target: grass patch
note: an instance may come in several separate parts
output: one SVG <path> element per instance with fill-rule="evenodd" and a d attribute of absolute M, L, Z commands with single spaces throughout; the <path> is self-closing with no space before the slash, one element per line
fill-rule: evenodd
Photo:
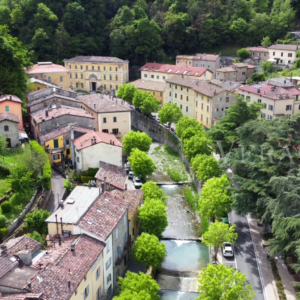
<path fill-rule="evenodd" d="M 5 195 L 7 191 L 11 189 L 11 183 L 6 179 L 1 178 L 1 173 L 0 175 L 0 198 L 1 198 Z"/>
<path fill-rule="evenodd" d="M 2 166 L 7 167 L 13 166 L 16 162 L 17 158 L 21 156 L 23 153 L 24 152 L 22 148 L 16 148 L 12 149 L 6 149 L 3 154 L 4 155 L 0 156 L 0 165 L 4 165 Z"/>
<path fill-rule="evenodd" d="M 279 298 L 281 300 L 287 300 L 284 290 L 283 284 L 282 284 L 280 275 L 279 274 L 276 263 L 274 260 L 275 259 L 270 259 L 270 263 L 275 280 L 278 292 Z"/>
<path fill-rule="evenodd" d="M 184 191 L 184 196 L 189 204 L 192 210 L 195 211 L 198 209 L 198 196 L 196 192 L 191 190 L 190 188 L 185 188 Z"/>
<path fill-rule="evenodd" d="M 178 172 L 174 170 L 169 168 L 168 170 L 167 168 L 167 172 L 171 179 L 176 182 L 187 181 L 188 177 L 185 173 L 181 173 L 181 174 Z"/>

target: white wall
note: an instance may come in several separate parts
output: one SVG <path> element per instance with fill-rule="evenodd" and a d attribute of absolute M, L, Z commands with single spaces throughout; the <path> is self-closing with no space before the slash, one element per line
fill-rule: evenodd
<path fill-rule="evenodd" d="M 112 233 L 107 239 L 105 242 L 106 242 L 106 247 L 105 247 L 103 252 L 104 256 L 104 260 L 103 264 L 104 270 L 104 286 L 105 292 L 109 287 L 111 285 L 112 285 L 112 289 L 114 289 L 113 282 L 114 282 L 114 278 L 113 265 L 114 265 L 113 258 L 113 254 L 112 237 Z M 111 259 L 111 263 L 108 269 L 106 269 L 106 264 L 109 259 Z M 111 281 L 107 282 L 107 277 L 110 273 L 111 275 Z M 109 250 L 109 251 L 106 250 L 110 249 Z"/>
<path fill-rule="evenodd" d="M 288 50 L 290 51 L 284 50 L 279 50 L 269 49 L 269 57 L 272 58 L 280 58 L 278 64 L 285 64 L 294 63 L 296 59 L 296 51 Z M 292 56 L 290 57 L 288 57 L 288 54 L 292 54 Z"/>

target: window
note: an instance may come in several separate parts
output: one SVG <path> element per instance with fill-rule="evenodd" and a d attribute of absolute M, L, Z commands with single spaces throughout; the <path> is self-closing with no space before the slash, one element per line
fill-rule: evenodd
<path fill-rule="evenodd" d="M 207 112 L 209 112 L 209 106 L 207 106 Z"/>
<path fill-rule="evenodd" d="M 111 275 L 110 273 L 107 277 L 107 285 L 111 280 Z"/>
<path fill-rule="evenodd" d="M 203 103 L 201 103 L 201 108 L 203 111 Z"/>
<path fill-rule="evenodd" d="M 210 65 L 208 65 L 208 70 L 210 67 Z"/>
<path fill-rule="evenodd" d="M 268 109 L 272 111 L 273 111 L 273 105 L 269 105 Z"/>
<path fill-rule="evenodd" d="M 106 71 L 106 67 L 104 65 L 104 71 Z"/>
<path fill-rule="evenodd" d="M 9 126 L 7 125 L 4 126 L 4 131 L 9 131 Z"/>
<path fill-rule="evenodd" d="M 180 105 L 180 109 L 182 109 L 182 105 Z"/>
<path fill-rule="evenodd" d="M 70 78 L 72 78 L 72 73 L 70 73 Z"/>
<path fill-rule="evenodd" d="M 102 296 L 102 286 L 100 286 L 97 291 L 96 295 L 96 299 L 99 300 Z"/>
<path fill-rule="evenodd" d="M 96 272 L 96 279 L 97 281 L 100 276 L 101 274 L 101 267 L 99 267 Z"/>
<path fill-rule="evenodd" d="M 273 56 L 275 56 L 275 52 L 273 52 Z"/>
<path fill-rule="evenodd" d="M 246 100 L 250 100 L 250 96 L 246 96 Z"/>
<path fill-rule="evenodd" d="M 86 70 L 88 70 L 88 66 L 86 66 Z"/>
<path fill-rule="evenodd" d="M 266 114 L 264 113 L 260 116 L 263 118 L 267 117 L 266 116 Z"/>
<path fill-rule="evenodd" d="M 196 101 L 196 107 L 198 107 L 198 101 Z"/>
<path fill-rule="evenodd" d="M 98 71 L 100 71 L 100 66 L 98 66 Z"/>
<path fill-rule="evenodd" d="M 104 80 L 106 80 L 106 75 L 104 75 Z"/>
<path fill-rule="evenodd" d="M 116 75 L 115 78 L 116 81 L 118 81 L 118 75 Z"/>
<path fill-rule="evenodd" d="M 51 78 L 52 77 L 48 76 L 48 82 L 51 83 Z"/>
<path fill-rule="evenodd" d="M 180 96 L 181 101 L 183 96 L 181 95 L 180 95 Z"/>
<path fill-rule="evenodd" d="M 292 53 L 288 53 L 288 57 L 292 57 Z"/>
<path fill-rule="evenodd" d="M 81 79 L 83 79 L 83 74 L 81 74 Z"/>
<path fill-rule="evenodd" d="M 217 113 L 219 110 L 219 108 L 216 108 Z"/>
<path fill-rule="evenodd" d="M 5 111 L 8 112 L 9 112 L 9 106 L 5 106 Z"/>
<path fill-rule="evenodd" d="M 75 69 L 77 69 L 77 65 L 75 65 Z"/>
<path fill-rule="evenodd" d="M 66 146 L 69 146 L 69 139 L 66 139 L 65 144 L 66 142 Z"/>
<path fill-rule="evenodd" d="M 229 97 L 226 97 L 226 102 L 229 102 Z"/>
<path fill-rule="evenodd" d="M 151 78 L 154 78 L 154 75 L 151 75 Z"/>
<path fill-rule="evenodd" d="M 112 80 L 112 76 L 110 74 L 109 76 L 109 80 Z"/>
<path fill-rule="evenodd" d="M 105 116 L 103 119 L 103 123 L 107 123 L 107 120 Z"/>
<path fill-rule="evenodd" d="M 94 70 L 94 66 L 92 66 L 92 70 Z"/>
<path fill-rule="evenodd" d="M 60 82 L 63 82 L 63 76 L 60 76 Z"/>
<path fill-rule="evenodd" d="M 206 124 L 208 124 L 208 116 L 206 119 Z"/>
<path fill-rule="evenodd" d="M 79 164 L 80 160 L 79 157 L 77 157 L 77 161 Z"/>
<path fill-rule="evenodd" d="M 159 79 L 159 75 L 155 76 L 158 78 L 156 79 Z"/>
<path fill-rule="evenodd" d="M 116 72 L 118 70 L 116 66 L 115 69 Z"/>
<path fill-rule="evenodd" d="M 117 117 L 113 117 L 113 122 L 117 122 Z"/>
<path fill-rule="evenodd" d="M 102 132 L 106 133 L 110 133 L 108 131 L 108 129 L 103 129 Z M 109 250 L 108 248 L 107 253 Z"/>
<path fill-rule="evenodd" d="M 144 77 L 147 78 L 147 74 L 144 74 Z"/>
<path fill-rule="evenodd" d="M 77 73 L 75 73 L 75 77 L 77 80 L 78 76 Z"/>
<path fill-rule="evenodd" d="M 56 154 L 52 156 L 54 162 L 54 160 L 59 160 L 60 159 L 60 155 L 58 154 Z"/>
<path fill-rule="evenodd" d="M 59 140 L 58 139 L 54 139 L 54 147 L 56 150 L 59 146 Z"/>
<path fill-rule="evenodd" d="M 118 232 L 118 228 L 116 228 L 115 235 L 115 239 L 118 239 L 119 233 Z"/>
<path fill-rule="evenodd" d="M 242 72 L 242 75 L 246 75 L 246 73 L 244 72 Z"/>
<path fill-rule="evenodd" d="M 81 71 L 83 68 L 82 64 L 80 67 Z"/>
<path fill-rule="evenodd" d="M 71 69 L 71 63 L 69 66 L 69 69 Z"/>
<path fill-rule="evenodd" d="M 281 52 L 281 57 L 283 57 L 283 52 Z"/>
<path fill-rule="evenodd" d="M 177 93 L 175 93 L 175 98 L 177 98 Z"/>
<path fill-rule="evenodd" d="M 132 228 L 132 233 L 133 237 L 134 235 L 135 231 L 134 233 L 134 228 Z"/>
<path fill-rule="evenodd" d="M 191 62 L 188 63 L 191 64 Z"/>
<path fill-rule="evenodd" d="M 163 76 L 163 80 L 165 80 L 165 76 Z"/>
<path fill-rule="evenodd" d="M 257 102 L 260 103 L 262 102 L 261 99 L 258 99 Z"/>
<path fill-rule="evenodd" d="M 110 66 L 109 68 L 110 72 L 112 70 Z"/>
<path fill-rule="evenodd" d="M 81 87 L 82 89 L 84 85 L 82 84 L 84 83 L 81 83 Z"/>
<path fill-rule="evenodd" d="M 106 91 L 106 84 L 104 84 L 104 88 Z"/>
<path fill-rule="evenodd" d="M 203 115 L 201 113 L 201 121 L 203 121 Z"/>
<path fill-rule="evenodd" d="M 188 106 L 186 106 L 186 112 L 188 112 Z"/>
<path fill-rule="evenodd" d="M 175 85 L 175 89 L 177 89 L 177 85 Z"/>
<path fill-rule="evenodd" d="M 110 90 L 112 90 L 112 85 L 110 85 Z"/>
<path fill-rule="evenodd" d="M 292 110 L 292 105 L 286 105 L 286 111 L 288 111 Z"/>
<path fill-rule="evenodd" d="M 106 270 L 108 270 L 109 266 L 110 268 L 111 262 L 111 257 L 107 260 L 106 265 Z"/>
<path fill-rule="evenodd" d="M 152 92 L 155 97 L 155 91 Z"/>
<path fill-rule="evenodd" d="M 169 96 L 171 96 L 171 92 L 169 92 Z"/>
<path fill-rule="evenodd" d="M 84 299 L 86 299 L 88 297 L 89 293 L 89 284 L 84 290 Z"/>
<path fill-rule="evenodd" d="M 160 96 L 162 97 L 163 96 L 163 92 L 160 92 Z"/>
<path fill-rule="evenodd" d="M 116 90 L 118 90 L 118 85 L 116 85 Z"/>
<path fill-rule="evenodd" d="M 186 101 L 188 101 L 188 96 L 186 96 Z"/>
<path fill-rule="evenodd" d="M 189 92 L 189 88 L 187 88 L 187 92 Z"/>

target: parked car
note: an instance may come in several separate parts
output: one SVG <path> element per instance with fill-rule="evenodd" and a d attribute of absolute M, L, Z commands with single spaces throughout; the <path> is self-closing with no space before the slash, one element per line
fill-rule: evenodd
<path fill-rule="evenodd" d="M 234 255 L 233 244 L 229 242 L 224 242 L 223 245 L 223 256 L 226 257 L 233 257 Z"/>
<path fill-rule="evenodd" d="M 128 179 L 131 179 L 132 180 L 134 176 L 132 171 L 129 171 L 128 175 Z"/>
<path fill-rule="evenodd" d="M 142 186 L 142 182 L 140 178 L 135 176 L 133 178 L 133 182 L 134 186 L 136 189 L 140 189 Z"/>

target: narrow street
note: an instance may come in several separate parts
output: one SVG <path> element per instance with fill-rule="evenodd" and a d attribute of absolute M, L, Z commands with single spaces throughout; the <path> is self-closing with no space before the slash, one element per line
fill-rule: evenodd
<path fill-rule="evenodd" d="M 60 198 L 61 198 L 64 192 L 63 184 L 64 180 L 63 176 L 53 169 L 52 170 L 52 176 L 51 181 L 52 195 L 47 207 L 47 210 L 52 213 L 57 209 L 58 205 L 58 198 L 57 193 L 59 193 Z"/>

